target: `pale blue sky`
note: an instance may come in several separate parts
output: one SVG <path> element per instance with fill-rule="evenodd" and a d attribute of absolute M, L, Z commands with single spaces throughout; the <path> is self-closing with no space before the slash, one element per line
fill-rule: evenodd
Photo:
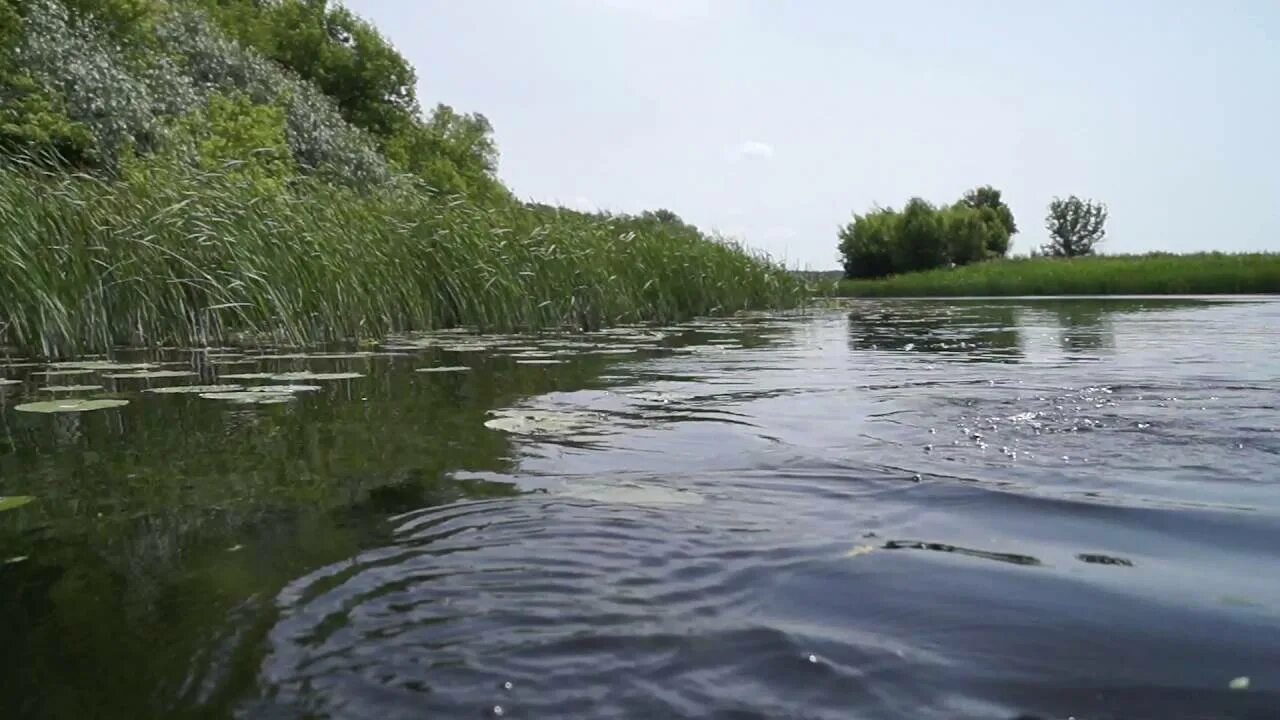
<path fill-rule="evenodd" d="M 1020 255 L 1044 241 L 1043 210 L 1053 195 L 1088 195 L 1109 203 L 1111 218 L 1105 252 L 1280 249 L 1280 0 L 991 1 L 715 0 L 346 0 L 349 7 L 375 24 L 417 68 L 422 105 L 445 102 L 460 110 L 483 112 L 493 123 L 502 156 L 499 174 L 521 198 L 626 212 L 665 207 L 708 230 L 731 234 L 798 267 L 838 268 L 835 232 L 852 214 L 878 204 L 899 206 L 912 195 L 949 203 L 969 187 L 989 183 L 1003 189 L 1022 230 L 1013 243 Z"/>

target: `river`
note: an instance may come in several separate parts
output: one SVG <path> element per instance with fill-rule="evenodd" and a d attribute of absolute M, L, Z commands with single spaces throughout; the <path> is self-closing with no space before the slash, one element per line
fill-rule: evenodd
<path fill-rule="evenodd" d="M 1233 298 L 846 301 L 784 316 L 764 314 L 580 335 L 509 337 L 440 333 L 394 337 L 377 347 L 315 350 L 169 349 L 54 365 L 9 356 L 1 365 L 0 442 L 0 550 L 0 718 L 885 718 L 1274 719 L 1280 711 L 1280 300 Z M 27 412 L 55 394 L 123 402 L 84 412 Z M 224 386 L 191 393 L 150 391 L 192 383 Z M 305 386 L 263 395 L 243 392 L 269 384 Z"/>

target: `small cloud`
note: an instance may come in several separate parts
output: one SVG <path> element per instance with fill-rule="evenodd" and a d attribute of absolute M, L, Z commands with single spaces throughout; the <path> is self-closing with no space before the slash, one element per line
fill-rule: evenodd
<path fill-rule="evenodd" d="M 737 146 L 736 151 L 739 156 L 746 157 L 767 159 L 773 157 L 775 153 L 774 148 L 770 144 L 759 141 L 751 140 L 744 142 Z"/>

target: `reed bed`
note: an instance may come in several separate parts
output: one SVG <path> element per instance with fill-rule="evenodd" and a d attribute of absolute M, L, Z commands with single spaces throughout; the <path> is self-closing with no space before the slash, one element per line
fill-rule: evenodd
<path fill-rule="evenodd" d="M 378 337 L 396 331 L 462 326 L 499 330 L 587 327 L 644 321 L 665 322 L 748 309 L 797 305 L 805 300 L 805 284 L 762 256 L 694 232 L 617 218 L 508 205 L 487 208 L 458 199 L 440 199 L 404 183 L 362 192 L 302 179 L 285 188 L 268 189 L 233 170 L 206 173 L 181 166 L 159 166 L 131 174 L 127 181 L 48 172 L 11 162 L 0 169 L 0 343 L 18 351 L 49 356 L 106 351 L 119 345 L 210 344 L 249 340 L 304 344 Z"/>
<path fill-rule="evenodd" d="M 1280 293 L 1280 253 L 1233 254 L 1209 253 L 1179 255 L 1158 253 L 1146 255 L 1097 256 L 1067 259 L 1042 257 L 990 261 L 957 268 L 898 275 L 876 280 L 843 280 L 837 284 L 837 293 L 846 296 L 886 297 L 939 296 L 997 296 L 1159 294 L 1247 294 Z"/>

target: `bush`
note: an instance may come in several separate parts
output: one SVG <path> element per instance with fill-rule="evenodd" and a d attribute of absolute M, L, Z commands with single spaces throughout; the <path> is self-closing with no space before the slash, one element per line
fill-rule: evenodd
<path fill-rule="evenodd" d="M 880 209 L 866 215 L 858 215 L 838 233 L 846 278 L 875 278 L 897 273 L 921 271 L 951 265 L 963 265 L 1005 255 L 1010 245 L 1010 228 L 1015 227 L 1011 213 L 1001 200 L 999 191 L 989 186 L 968 192 L 960 202 L 940 209 L 920 198 L 911 199 L 900 213 L 890 209 Z"/>

